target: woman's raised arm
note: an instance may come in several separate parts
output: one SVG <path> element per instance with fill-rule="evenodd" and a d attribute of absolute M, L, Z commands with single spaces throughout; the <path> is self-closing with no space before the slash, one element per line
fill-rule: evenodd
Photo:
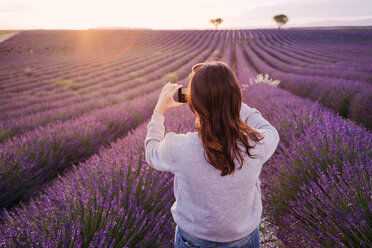
<path fill-rule="evenodd" d="M 246 122 L 249 126 L 258 130 L 266 132 L 265 133 L 265 135 L 262 141 L 264 144 L 265 149 L 264 150 L 265 159 L 267 159 L 271 157 L 271 156 L 274 152 L 275 151 L 280 139 L 279 134 L 275 128 L 265 119 L 263 117 L 259 111 L 255 108 L 251 108 L 246 104 L 242 102 L 240 114 L 242 120 Z"/>

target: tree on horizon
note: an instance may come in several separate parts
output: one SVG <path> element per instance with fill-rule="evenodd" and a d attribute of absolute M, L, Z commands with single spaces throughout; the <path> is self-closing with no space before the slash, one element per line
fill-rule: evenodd
<path fill-rule="evenodd" d="M 283 24 L 284 26 L 289 20 L 289 19 L 286 15 L 282 14 L 278 15 L 277 15 L 273 17 L 273 19 L 278 25 L 279 30 Z"/>
<path fill-rule="evenodd" d="M 221 24 L 223 21 L 223 19 L 219 18 L 215 18 L 217 19 L 211 19 L 208 21 L 214 25 L 216 30 L 217 30 L 217 26 Z"/>

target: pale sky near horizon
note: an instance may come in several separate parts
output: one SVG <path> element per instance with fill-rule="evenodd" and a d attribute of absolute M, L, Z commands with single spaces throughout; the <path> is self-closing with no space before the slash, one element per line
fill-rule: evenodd
<path fill-rule="evenodd" d="M 367 19 L 372 26 L 372 0 L 366 0 L 242 0 L 130 0 L 6 0 L 0 0 L 0 29 L 85 29 L 97 27 L 117 27 L 167 29 L 206 29 L 213 28 L 208 19 L 220 17 L 224 20 L 220 27 L 220 29 L 254 27 L 277 27 L 271 18 L 277 14 L 285 14 L 291 19 L 286 26 L 298 26 L 327 21 L 333 21 L 339 24 Z"/>

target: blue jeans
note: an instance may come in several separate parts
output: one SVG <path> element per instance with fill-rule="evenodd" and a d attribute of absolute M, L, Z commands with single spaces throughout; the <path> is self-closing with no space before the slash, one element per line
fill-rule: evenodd
<path fill-rule="evenodd" d="M 258 227 L 250 234 L 243 238 L 235 241 L 229 242 L 216 242 L 200 239 L 184 232 L 177 224 L 176 228 L 175 239 L 175 248 L 232 248 L 259 248 L 260 246 L 259 235 L 259 231 Z"/>

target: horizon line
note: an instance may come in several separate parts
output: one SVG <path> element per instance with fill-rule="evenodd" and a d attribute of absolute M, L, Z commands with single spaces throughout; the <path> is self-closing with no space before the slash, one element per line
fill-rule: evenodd
<path fill-rule="evenodd" d="M 238 29 L 236 30 L 243 29 L 278 29 L 278 27 L 267 27 L 269 26 L 253 27 L 248 26 L 246 27 L 240 27 L 218 28 L 219 29 L 211 28 L 158 28 L 136 27 L 128 27 L 116 26 L 118 27 L 102 26 L 104 27 L 78 28 L 36 28 L 14 29 L 0 29 L 0 31 L 21 31 L 44 30 L 74 30 L 78 31 L 89 30 L 233 30 Z M 283 29 L 312 28 L 372 28 L 372 23 L 367 25 L 335 25 L 313 26 L 298 26 L 282 27 L 279 29 Z"/>

